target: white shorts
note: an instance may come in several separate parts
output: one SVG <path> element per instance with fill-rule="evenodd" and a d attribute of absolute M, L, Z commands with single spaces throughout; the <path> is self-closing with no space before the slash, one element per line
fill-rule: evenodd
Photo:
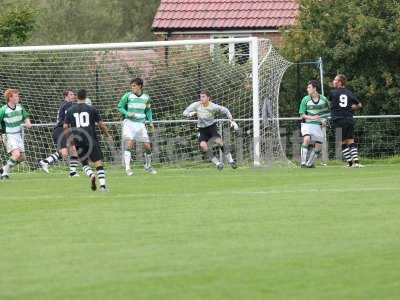
<path fill-rule="evenodd" d="M 7 153 L 11 153 L 14 150 L 18 149 L 22 152 L 25 152 L 24 143 L 22 136 L 20 133 L 15 133 L 17 134 L 6 134 L 3 136 L 3 140 L 5 144 L 7 149 Z"/>
<path fill-rule="evenodd" d="M 324 141 L 325 140 L 324 137 L 321 126 L 316 124 L 301 123 L 301 133 L 303 137 L 307 135 L 308 135 L 311 137 L 311 141 L 313 142 L 317 142 L 322 144 Z"/>
<path fill-rule="evenodd" d="M 144 123 L 134 122 L 130 120 L 126 119 L 125 119 L 123 123 L 122 135 L 124 140 L 133 140 L 139 142 L 146 143 L 150 143 L 150 141 L 146 127 Z"/>

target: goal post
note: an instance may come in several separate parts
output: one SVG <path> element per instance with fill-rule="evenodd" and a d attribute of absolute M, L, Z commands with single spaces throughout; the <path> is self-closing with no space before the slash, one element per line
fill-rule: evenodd
<path fill-rule="evenodd" d="M 262 40 L 255 37 L 242 38 L 226 38 L 195 40 L 163 41 L 122 43 L 5 47 L 0 47 L 0 89 L 2 93 L 8 88 L 20 89 L 23 104 L 30 114 L 34 124 L 33 129 L 24 131 L 27 161 L 21 169 L 35 168 L 37 161 L 56 151 L 52 139 L 52 128 L 56 120 L 57 111 L 61 103 L 63 91 L 68 89 L 77 90 L 81 88 L 88 90 L 89 97 L 111 129 L 118 151 L 122 152 L 121 133 L 122 118 L 117 109 L 118 101 L 123 94 L 130 90 L 129 81 L 136 76 L 144 79 L 144 90 L 151 98 L 156 130 L 152 135 L 156 163 L 190 166 L 201 165 L 205 160 L 198 148 L 195 120 L 185 120 L 181 112 L 191 103 L 197 101 L 201 90 L 208 90 L 214 102 L 227 107 L 238 121 L 241 130 L 237 133 L 230 132 L 226 116 L 218 116 L 221 130 L 226 143 L 238 157 L 239 163 L 243 165 L 262 166 L 274 161 L 287 161 L 279 130 L 279 89 L 283 74 L 291 63 L 279 55 L 269 40 Z M 105 160 L 115 160 L 104 142 Z M 135 160 L 141 162 L 141 150 L 137 149 Z M 3 160 L 8 156 L 0 145 L 0 155 Z"/>
<path fill-rule="evenodd" d="M 259 86 L 259 47 L 258 38 L 253 37 L 250 43 L 252 72 L 251 71 L 252 81 L 252 86 L 253 118 L 253 161 L 254 167 L 258 167 L 261 165 L 260 144 L 260 123 Z"/>

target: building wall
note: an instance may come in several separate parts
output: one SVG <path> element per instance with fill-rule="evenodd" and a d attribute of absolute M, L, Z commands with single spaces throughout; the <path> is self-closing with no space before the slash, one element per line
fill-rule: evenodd
<path fill-rule="evenodd" d="M 215 37 L 217 35 L 226 36 L 230 35 L 234 35 L 257 36 L 255 37 L 270 39 L 273 45 L 277 47 L 282 46 L 283 38 L 281 32 L 264 32 L 244 33 L 239 31 L 236 33 L 232 33 L 232 31 L 225 33 L 222 31 L 217 34 L 213 33 L 212 34 L 202 33 L 196 34 L 198 33 L 192 33 L 188 34 L 182 33 L 173 33 L 168 36 L 168 38 L 166 34 L 157 34 L 158 40 L 175 40 L 208 39 Z"/>

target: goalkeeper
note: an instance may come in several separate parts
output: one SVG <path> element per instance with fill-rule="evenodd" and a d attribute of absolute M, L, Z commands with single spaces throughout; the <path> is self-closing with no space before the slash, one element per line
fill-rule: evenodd
<path fill-rule="evenodd" d="M 227 146 L 224 146 L 222 138 L 218 132 L 217 127 L 217 122 L 215 118 L 217 114 L 225 114 L 230 121 L 231 125 L 236 132 L 238 129 L 238 125 L 234 120 L 229 110 L 225 107 L 216 104 L 211 101 L 209 93 L 203 90 L 200 94 L 200 101 L 195 102 L 190 105 L 184 110 L 183 115 L 186 117 L 197 117 L 198 121 L 197 126 L 199 130 L 199 142 L 201 151 L 207 154 L 211 162 L 215 164 L 218 170 L 222 170 L 224 166 L 223 162 L 220 162 L 213 154 L 208 145 L 208 141 L 214 141 L 218 147 L 225 155 L 228 162 L 233 169 L 237 169 L 237 165 L 230 152 Z"/>
<path fill-rule="evenodd" d="M 319 82 L 315 80 L 311 80 L 307 86 L 307 91 L 308 95 L 303 98 L 300 105 L 299 113 L 303 121 L 301 125 L 301 132 L 303 139 L 303 143 L 301 146 L 301 168 L 311 168 L 315 167 L 314 163 L 321 153 L 322 145 L 324 141 L 324 136 L 321 127 L 326 125 L 326 119 L 329 117 L 330 113 L 329 103 L 326 97 L 318 93 Z M 310 149 L 310 148 L 315 143 L 315 147 Z"/>

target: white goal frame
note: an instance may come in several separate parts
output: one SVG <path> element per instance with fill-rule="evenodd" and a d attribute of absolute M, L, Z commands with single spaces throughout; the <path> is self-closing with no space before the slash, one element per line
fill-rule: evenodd
<path fill-rule="evenodd" d="M 228 44 L 231 43 L 249 43 L 249 58 L 252 66 L 251 70 L 252 94 L 253 109 L 252 113 L 253 125 L 253 164 L 256 168 L 261 165 L 260 120 L 259 77 L 259 53 L 259 39 L 256 37 L 248 37 L 246 38 L 231 38 L 209 39 L 190 40 L 168 41 L 139 42 L 117 43 L 87 44 L 60 45 L 40 46 L 1 47 L 0 48 L 0 53 L 34 52 L 45 51 L 81 50 L 95 50 L 133 48 L 156 47 L 181 46 L 202 45 Z M 34 126 L 40 126 L 40 124 L 34 124 Z"/>

